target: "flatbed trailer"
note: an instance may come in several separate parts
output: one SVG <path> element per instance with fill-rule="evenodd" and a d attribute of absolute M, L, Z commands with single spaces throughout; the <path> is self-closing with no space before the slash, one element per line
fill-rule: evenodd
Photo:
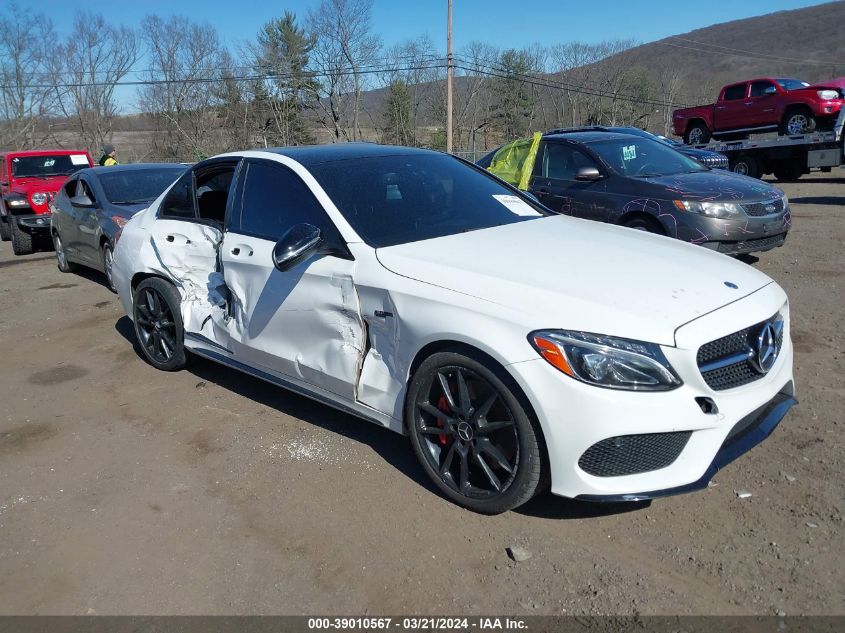
<path fill-rule="evenodd" d="M 840 113 L 832 131 L 819 132 L 790 136 L 730 141 L 713 141 L 707 144 L 695 145 L 693 147 L 719 152 L 728 156 L 731 170 L 735 172 L 758 178 L 768 174 L 773 174 L 780 180 L 795 180 L 817 168 L 828 173 L 834 167 L 845 165 L 845 108 Z"/>

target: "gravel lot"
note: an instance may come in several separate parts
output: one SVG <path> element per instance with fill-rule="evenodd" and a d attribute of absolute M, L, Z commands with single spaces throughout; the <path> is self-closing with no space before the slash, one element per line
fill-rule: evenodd
<path fill-rule="evenodd" d="M 131 326 L 98 274 L 61 275 L 50 252 L 15 258 L 8 243 L 0 245 L 0 603 L 1 614 L 474 614 L 478 613 L 561 614 L 845 614 L 843 512 L 845 505 L 842 399 L 845 394 L 845 287 L 845 172 L 838 170 L 784 186 L 792 201 L 794 228 L 784 248 L 761 255 L 756 265 L 782 284 L 791 298 L 798 396 L 800 402 L 768 441 L 718 474 L 708 491 L 639 505 L 589 505 L 544 495 L 518 511 L 493 518 L 472 514 L 441 499 L 423 479 L 406 439 L 261 382 L 203 361 L 176 375 L 156 371 L 135 354 Z M 504 550 L 519 545 L 533 554 L 528 561 L 513 563 Z"/>

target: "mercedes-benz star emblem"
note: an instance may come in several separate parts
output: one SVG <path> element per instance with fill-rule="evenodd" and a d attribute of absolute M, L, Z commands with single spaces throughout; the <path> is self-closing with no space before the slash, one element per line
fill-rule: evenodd
<path fill-rule="evenodd" d="M 773 323 L 766 323 L 756 338 L 753 360 L 753 364 L 760 373 L 765 374 L 771 369 L 775 362 L 778 354 L 777 343 L 777 335 Z"/>

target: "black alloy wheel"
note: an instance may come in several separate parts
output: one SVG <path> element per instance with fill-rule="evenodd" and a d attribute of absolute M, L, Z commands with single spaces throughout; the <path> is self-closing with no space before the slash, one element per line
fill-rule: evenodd
<path fill-rule="evenodd" d="M 179 293 L 173 285 L 160 278 L 148 278 L 140 283 L 134 294 L 134 323 L 137 338 L 146 359 L 156 368 L 167 371 L 173 371 L 183 368 L 186 363 L 186 353 L 183 342 L 184 332 L 179 308 L 181 301 Z"/>
<path fill-rule="evenodd" d="M 487 363 L 459 354 L 445 352 L 434 355 L 425 360 L 413 377 L 409 387 L 406 415 L 414 451 L 430 478 L 445 495 L 457 503 L 474 511 L 490 514 L 504 512 L 528 501 L 538 490 L 541 467 L 540 450 L 534 426 L 514 392 Z"/>

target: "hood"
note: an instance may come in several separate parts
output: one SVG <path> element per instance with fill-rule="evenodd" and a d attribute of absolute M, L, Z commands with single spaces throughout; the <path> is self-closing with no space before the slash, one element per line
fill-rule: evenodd
<path fill-rule="evenodd" d="M 55 193 L 60 189 L 69 176 L 64 174 L 55 175 L 40 177 L 13 177 L 12 181 L 9 188 L 10 192 L 25 195 L 36 192 Z"/>
<path fill-rule="evenodd" d="M 806 90 L 838 89 L 843 94 L 845 94 L 845 77 L 838 77 L 811 85 L 803 89 Z"/>
<path fill-rule="evenodd" d="M 766 275 L 734 259 L 673 239 L 606 224 L 560 216 L 550 217 L 379 249 L 376 256 L 385 268 L 399 275 L 469 295 L 512 312 L 510 317 L 530 329 L 559 328 L 612 335 L 674 346 L 677 327 L 750 294 L 773 282 Z M 725 281 L 737 285 L 737 290 L 726 286 Z"/>
<path fill-rule="evenodd" d="M 758 179 L 727 171 L 719 170 L 636 179 L 640 182 L 654 185 L 652 196 L 671 199 L 746 202 L 759 202 L 777 199 L 783 195 L 782 191 Z"/>

